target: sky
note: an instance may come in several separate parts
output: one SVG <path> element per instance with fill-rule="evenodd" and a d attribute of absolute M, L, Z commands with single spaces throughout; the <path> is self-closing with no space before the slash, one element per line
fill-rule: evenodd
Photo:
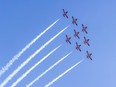
<path fill-rule="evenodd" d="M 116 45 L 115 47 L 116 42 L 115 38 L 116 32 L 116 28 L 115 24 L 116 20 L 116 9 L 115 0 L 79 0 L 56 0 L 58 1 L 51 0 L 47 1 L 43 0 L 10 0 L 12 1 L 6 0 L 1 0 L 0 3 L 0 70 L 20 51 L 38 35 L 43 31 L 50 25 L 55 21 L 60 18 L 60 20 L 42 36 L 27 50 L 20 56 L 18 60 L 14 62 L 12 66 L 0 77 L 0 84 L 20 65 L 31 55 L 37 50 L 45 43 L 51 38 L 67 26 L 69 25 L 68 29 L 67 29 L 47 46 L 38 54 L 11 79 L 4 87 L 8 87 L 12 85 L 20 76 L 41 59 L 51 51 L 58 46 L 61 45 L 61 47 L 52 54 L 44 61 L 34 69 L 21 81 L 15 87 L 24 87 L 37 77 L 39 75 L 56 62 L 61 58 L 70 52 L 73 53 L 46 74 L 39 80 L 34 83 L 31 87 L 44 87 L 44 86 L 73 65 L 83 59 L 85 60 L 80 64 L 50 86 L 51 87 L 116 87 L 116 74 L 115 76 L 116 71 L 115 66 L 116 62 Z M 83 44 L 83 37 L 85 36 L 90 39 L 90 47 Z M 87 25 L 88 34 L 84 34 L 81 29 L 82 29 L 81 24 Z M 77 42 L 81 44 L 82 53 L 75 49 L 75 43 Z M 63 14 L 62 9 L 68 10 L 69 19 L 65 18 L 61 15 Z M 65 42 L 65 36 L 66 34 L 71 37 L 71 45 Z M 80 40 L 74 37 L 74 29 L 80 32 Z M 92 53 L 92 61 L 86 58 L 86 50 Z M 77 19 L 78 26 L 72 25 L 72 15 Z"/>

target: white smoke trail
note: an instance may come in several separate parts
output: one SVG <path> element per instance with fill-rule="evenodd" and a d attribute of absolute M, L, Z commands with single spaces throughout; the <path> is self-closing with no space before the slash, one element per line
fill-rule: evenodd
<path fill-rule="evenodd" d="M 51 66 L 41 74 L 35 79 L 26 86 L 29 87 L 31 86 L 38 80 L 48 72 L 61 62 L 71 54 L 73 52 L 71 52 L 69 53 L 63 57 Z"/>
<path fill-rule="evenodd" d="M 19 78 L 9 87 L 16 87 L 17 84 L 24 78 L 36 67 L 41 63 L 48 57 L 52 54 L 54 53 L 52 52 L 54 52 L 60 47 L 62 46 L 60 45 L 54 49 L 45 56 L 40 60 L 33 66 L 28 70 Z"/>
<path fill-rule="evenodd" d="M 42 50 L 49 44 L 57 37 L 66 30 L 69 26 L 66 27 L 58 33 L 48 41 L 43 45 L 33 54 L 25 61 L 15 70 L 12 72 L 14 73 L 12 73 L 1 83 L 0 87 L 4 87 L 8 82 L 10 80 L 24 67 L 30 60 L 34 57 Z"/>
<path fill-rule="evenodd" d="M 55 83 L 53 82 L 55 82 L 62 77 L 67 73 L 70 71 L 83 61 L 84 60 L 82 60 L 78 62 L 74 65 L 61 74 L 50 82 L 49 83 L 45 85 L 45 87 L 49 87 L 51 85 Z"/>
<path fill-rule="evenodd" d="M 2 69 L 0 71 L 0 77 L 12 66 L 10 65 L 14 65 L 12 64 L 17 60 L 18 60 L 19 57 L 29 48 L 30 48 L 30 46 L 34 43 L 46 32 L 54 25 L 60 20 L 60 18 L 58 19 L 48 27 L 42 32 L 34 39 L 28 44 L 17 54 L 5 65 L 7 66 L 2 67 Z"/>

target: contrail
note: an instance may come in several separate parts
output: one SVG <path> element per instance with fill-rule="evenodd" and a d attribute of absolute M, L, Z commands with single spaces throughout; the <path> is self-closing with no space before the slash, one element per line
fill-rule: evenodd
<path fill-rule="evenodd" d="M 26 86 L 26 87 L 30 87 L 32 85 L 43 76 L 52 69 L 62 61 L 69 56 L 72 52 L 69 53 L 63 57 L 51 66 L 41 74 L 39 76 Z"/>
<path fill-rule="evenodd" d="M 54 53 L 52 52 L 54 52 L 60 47 L 62 46 L 60 45 L 54 49 L 45 56 L 33 66 L 28 70 L 19 78 L 9 87 L 16 87 L 17 84 L 24 78 L 36 67 L 41 63 L 48 57 L 52 54 Z"/>
<path fill-rule="evenodd" d="M 0 77 L 9 69 L 12 64 L 13 66 L 13 63 L 17 60 L 18 60 L 19 57 L 29 48 L 30 48 L 30 46 L 34 43 L 45 33 L 54 25 L 60 20 L 60 18 L 58 19 L 54 22 L 42 32 L 34 39 L 28 44 L 19 52 L 17 52 L 19 53 L 15 55 L 7 64 L 3 67 L 2 68 L 0 71 Z"/>
<path fill-rule="evenodd" d="M 50 82 L 46 85 L 45 86 L 45 87 L 49 87 L 51 85 L 55 83 L 53 82 L 55 82 L 62 77 L 67 73 L 70 71 L 83 61 L 84 60 L 82 60 L 78 62 L 74 65 L 61 74 Z"/>
<path fill-rule="evenodd" d="M 4 87 L 4 85 L 6 85 L 10 79 L 11 80 L 24 66 L 34 57 L 42 50 L 49 44 L 57 37 L 66 30 L 69 26 L 66 27 L 58 33 L 48 41 L 43 45 L 33 54 L 24 62 L 15 70 L 12 72 L 14 73 L 12 73 L 1 83 L 0 87 Z"/>

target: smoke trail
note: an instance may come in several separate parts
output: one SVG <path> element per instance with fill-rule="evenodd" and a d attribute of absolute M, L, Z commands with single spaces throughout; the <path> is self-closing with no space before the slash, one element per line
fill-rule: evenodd
<path fill-rule="evenodd" d="M 61 74 L 50 82 L 49 83 L 45 85 L 45 87 L 49 87 L 51 85 L 55 83 L 53 82 L 55 82 L 62 77 L 67 73 L 70 71 L 83 61 L 84 60 L 82 60 L 78 62 L 74 65 Z"/>
<path fill-rule="evenodd" d="M 71 52 L 69 53 L 63 57 L 51 66 L 41 74 L 35 79 L 30 83 L 26 86 L 29 87 L 32 85 L 43 76 L 52 69 L 61 62 L 71 54 L 73 52 Z"/>
<path fill-rule="evenodd" d="M 19 78 L 9 87 L 16 87 L 17 84 L 24 78 L 36 67 L 41 63 L 48 57 L 52 54 L 54 53 L 52 52 L 54 52 L 62 45 L 60 45 L 54 49 L 45 56 L 33 66 L 28 70 Z"/>
<path fill-rule="evenodd" d="M 11 80 L 24 66 L 34 57 L 42 50 L 49 44 L 57 37 L 66 30 L 69 26 L 66 27 L 58 33 L 48 41 L 42 46 L 33 54 L 25 61 L 15 70 L 12 72 L 14 73 L 12 73 L 1 83 L 0 87 L 4 87 L 4 85 L 6 85 L 10 79 Z"/>
<path fill-rule="evenodd" d="M 30 48 L 30 47 L 34 42 L 35 44 L 35 40 L 36 41 L 46 32 L 54 25 L 60 20 L 60 18 L 58 19 L 48 27 L 42 32 L 34 39 L 28 44 L 17 54 L 5 65 L 7 66 L 2 67 L 2 69 L 0 71 L 0 77 L 12 66 L 10 65 L 14 65 L 12 64 L 17 60 L 18 60 L 19 57 L 29 48 Z"/>

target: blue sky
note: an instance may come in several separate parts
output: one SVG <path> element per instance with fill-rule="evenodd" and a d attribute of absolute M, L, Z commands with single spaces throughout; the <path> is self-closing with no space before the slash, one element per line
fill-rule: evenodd
<path fill-rule="evenodd" d="M 1 0 L 0 3 L 0 69 L 7 64 L 10 59 L 15 55 L 23 48 L 32 40 L 46 28 L 56 20 L 61 17 L 61 20 L 56 24 L 47 32 L 30 47 L 10 68 L 9 70 L 5 72 L 3 76 L 0 79 L 0 83 L 10 74 L 24 61 L 42 45 L 61 30 L 68 25 L 70 25 L 70 27 L 43 50 L 16 75 L 13 79 L 9 81 L 6 87 L 8 87 L 22 75 L 26 71 L 49 52 L 62 43 L 62 46 L 42 63 L 37 67 L 25 78 L 16 86 L 19 87 L 23 87 L 34 79 L 44 71 L 50 66 L 62 57 L 71 51 L 74 51 L 70 56 L 49 72 L 33 85 L 32 87 L 43 87 L 49 82 L 74 64 L 82 59 L 86 59 L 84 61 L 52 85 L 51 87 L 82 87 L 115 87 L 116 85 L 115 80 L 116 82 L 116 77 L 115 72 L 116 74 L 115 66 L 116 62 L 116 45 L 115 47 L 116 42 L 115 38 L 116 30 L 115 31 L 116 25 L 115 27 L 116 16 L 115 18 L 116 12 L 115 13 L 116 4 L 115 6 L 116 1 L 114 0 L 68 0 L 70 1 L 64 0 L 60 0 L 56 1 L 52 0 L 48 1 L 42 0 L 41 1 L 35 0 L 20 0 L 16 1 L 14 0 L 10 1 L 6 0 Z M 81 32 L 81 26 L 82 22 L 88 26 L 88 36 Z M 75 43 L 77 40 L 82 46 L 82 51 L 81 53 L 75 50 Z M 90 39 L 90 47 L 85 46 L 83 43 L 83 35 Z M 93 53 L 92 58 L 93 56 L 93 61 L 89 61 L 86 57 L 86 49 Z M 78 22 L 79 26 L 78 27 L 71 24 L 71 16 L 78 18 Z M 74 32 L 72 31 L 75 29 L 80 32 L 81 39 L 79 40 L 73 37 Z M 72 37 L 71 42 L 73 43 L 70 45 L 65 42 L 65 33 Z M 69 11 L 68 16 L 69 14 L 69 19 L 64 18 L 62 15 L 62 10 L 63 8 Z"/>

